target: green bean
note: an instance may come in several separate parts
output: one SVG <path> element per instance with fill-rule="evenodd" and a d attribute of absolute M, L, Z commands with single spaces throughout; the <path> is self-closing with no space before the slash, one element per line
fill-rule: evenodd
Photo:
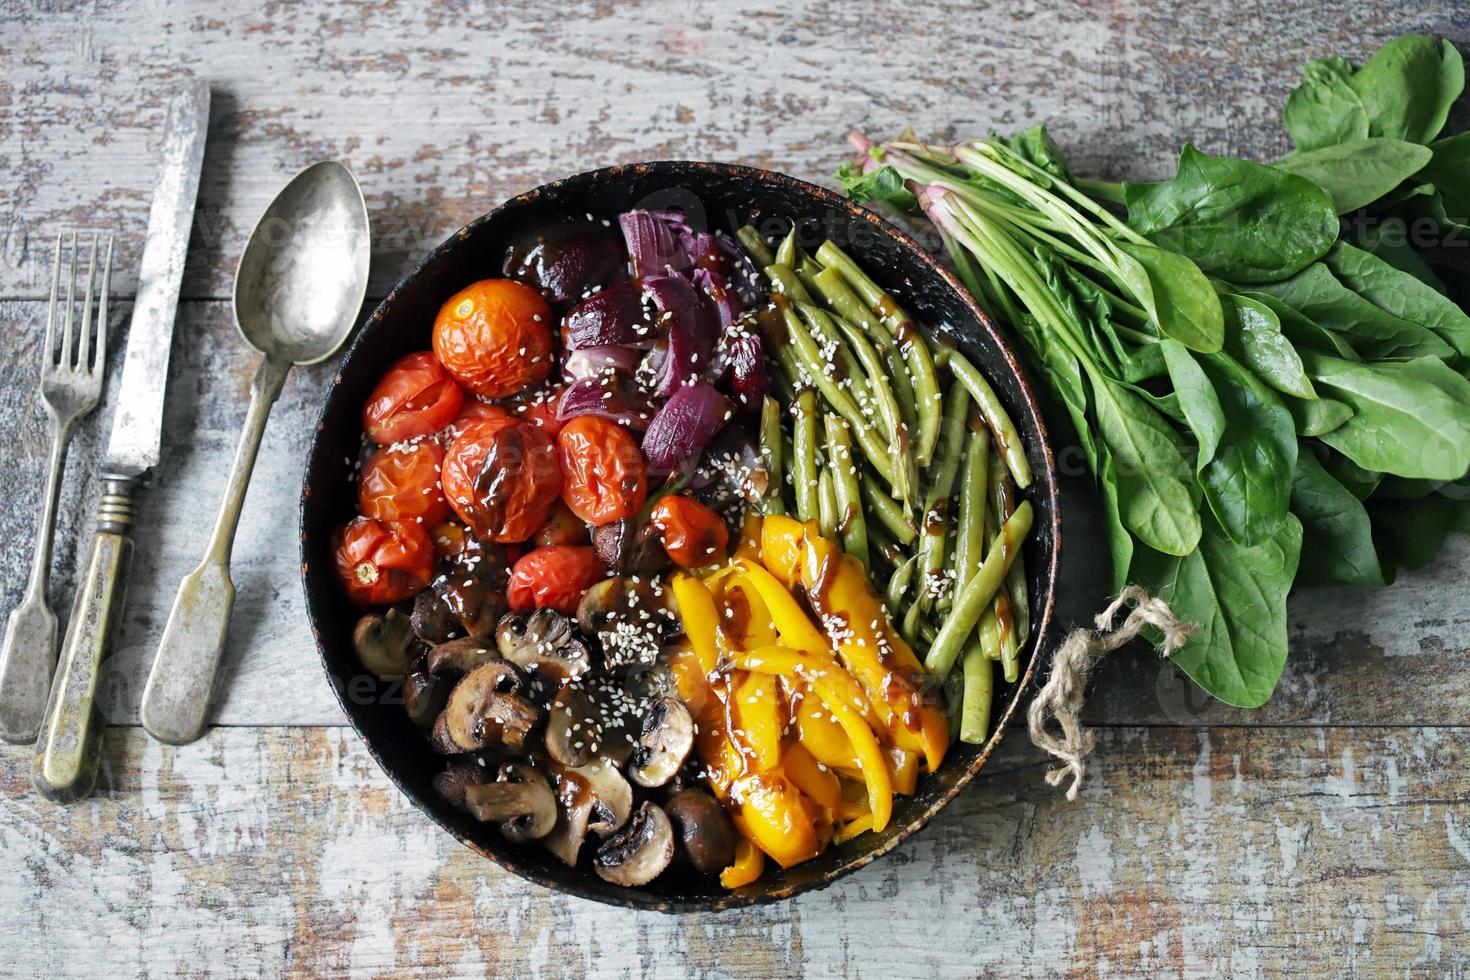
<path fill-rule="evenodd" d="M 919 636 L 920 614 L 919 603 L 911 602 L 904 614 L 900 627 L 900 634 L 910 646 L 916 645 Z"/>
<path fill-rule="evenodd" d="M 795 306 L 799 315 L 808 328 L 825 364 L 830 364 L 839 376 L 834 382 L 840 388 L 846 386 L 855 407 L 865 419 L 870 418 L 863 406 L 873 404 L 874 398 L 869 379 L 849 345 L 845 342 L 832 317 L 819 307 L 806 303 L 797 302 Z"/>
<path fill-rule="evenodd" d="M 871 343 L 877 347 L 883 360 L 889 380 L 895 391 L 900 412 L 905 425 L 911 432 L 915 429 L 917 418 L 913 385 L 906 365 L 891 336 L 850 288 L 837 269 L 827 267 L 813 277 L 814 290 L 836 316 L 862 330 Z"/>
<path fill-rule="evenodd" d="M 840 316 L 832 316 L 813 307 L 802 306 L 803 315 L 827 319 L 840 334 L 866 374 L 870 404 L 874 404 L 881 423 L 892 435 L 889 444 L 889 450 L 897 481 L 893 489 L 900 499 L 910 505 L 917 503 L 917 465 L 909 449 L 908 428 L 897 400 L 890 385 L 887 369 L 873 346 L 860 330 Z"/>
<path fill-rule="evenodd" d="M 999 629 L 1001 659 L 1007 681 L 1013 682 L 1018 675 L 1019 665 L 1018 654 L 1021 624 L 1020 616 L 1027 613 L 1018 613 L 1013 596 L 1011 575 L 1021 557 L 1019 550 L 1007 571 L 1005 588 L 994 600 L 995 615 Z M 1016 506 L 1014 488 L 1006 469 L 999 457 L 999 452 L 991 455 L 989 463 L 990 511 L 994 516 L 993 526 L 998 526 L 1013 513 Z M 1024 603 L 1024 583 L 1020 584 Z"/>
<path fill-rule="evenodd" d="M 1030 485 L 1032 475 L 1018 431 L 990 385 L 979 371 L 959 351 L 952 351 L 948 363 L 951 371 L 976 401 L 995 439 L 1013 479 L 1022 489 Z"/>
<path fill-rule="evenodd" d="M 928 620 L 921 620 L 918 624 L 918 634 L 921 640 L 927 645 L 932 643 L 937 634 L 935 627 Z"/>
<path fill-rule="evenodd" d="M 964 651 L 962 668 L 963 672 L 963 688 L 959 738 L 967 744 L 984 744 L 988 733 L 994 683 L 993 667 L 980 641 L 973 639 Z"/>
<path fill-rule="evenodd" d="M 759 431 L 761 453 L 767 474 L 767 487 L 762 499 L 762 512 L 767 515 L 784 513 L 782 492 L 783 482 L 782 437 L 779 405 L 775 399 L 768 395 L 762 401 Z"/>
<path fill-rule="evenodd" d="M 852 426 L 853 436 L 875 470 L 891 485 L 895 482 L 893 477 L 891 463 L 886 456 L 886 450 L 875 430 L 866 420 L 848 392 L 842 389 L 828 373 L 828 366 L 824 360 L 815 340 L 788 305 L 782 309 L 791 348 L 829 405 L 840 413 Z"/>
<path fill-rule="evenodd" d="M 794 222 L 788 233 L 780 242 L 775 252 L 775 263 L 789 267 L 794 271 L 799 261 L 799 253 L 796 241 L 796 226 Z"/>
<path fill-rule="evenodd" d="M 822 535 L 829 538 L 836 538 L 838 526 L 838 509 L 832 474 L 830 468 L 823 468 L 818 479 L 818 520 Z"/>
<path fill-rule="evenodd" d="M 774 256 L 760 232 L 754 226 L 746 225 L 736 231 L 736 239 L 759 268 L 773 264 L 775 260 Z"/>
<path fill-rule="evenodd" d="M 986 539 L 985 524 L 986 492 L 990 443 L 989 433 L 982 427 L 972 425 L 966 444 L 964 467 L 960 487 L 960 501 L 956 543 L 953 565 L 956 575 L 955 587 L 957 591 L 963 588 L 980 564 Z M 978 413 L 972 412 L 972 419 Z"/>
<path fill-rule="evenodd" d="M 1022 501 L 1012 516 L 1005 522 L 980 567 L 958 596 L 951 612 L 940 629 L 926 657 L 925 667 L 932 675 L 944 676 L 953 667 L 961 652 L 964 643 L 1003 584 L 1005 571 L 1031 528 L 1033 512 L 1029 501 Z"/>
<path fill-rule="evenodd" d="M 817 483 L 818 479 L 818 467 L 816 421 L 816 395 L 810 388 L 800 389 L 792 405 L 793 417 L 793 439 L 791 463 L 796 514 L 799 520 L 805 521 L 818 517 Z"/>
<path fill-rule="evenodd" d="M 931 609 L 942 587 L 950 500 L 967 427 L 965 423 L 969 395 L 963 386 L 953 385 L 946 394 L 941 440 L 931 467 L 932 479 L 925 495 L 919 544 L 921 584 L 919 604 L 925 613 Z"/>
<path fill-rule="evenodd" d="M 803 302 L 811 302 L 811 296 L 799 279 L 792 268 L 778 262 L 767 266 L 763 270 L 770 281 L 774 291 L 793 300 Z"/>
<path fill-rule="evenodd" d="M 909 588 L 917 562 L 917 556 L 911 556 L 895 568 L 888 582 L 885 599 L 890 616 L 897 617 L 903 608 L 903 600 Z"/>
<path fill-rule="evenodd" d="M 999 625 L 997 620 L 994 602 L 985 612 L 976 630 L 977 635 L 988 659 L 999 662 L 1002 658 L 1002 648 Z"/>
<path fill-rule="evenodd" d="M 844 551 L 858 559 L 867 571 L 871 566 L 867 528 L 862 506 L 860 486 L 854 457 L 851 436 L 846 422 L 839 415 L 827 413 L 824 418 L 826 430 L 828 467 L 833 474 L 833 487 L 835 496 L 837 523 Z"/>
<path fill-rule="evenodd" d="M 815 277 L 823 268 L 811 258 L 803 256 L 798 262 L 794 268 L 797 276 L 809 294 L 816 294 L 816 286 Z"/>
<path fill-rule="evenodd" d="M 898 503 L 893 500 L 871 475 L 863 474 L 861 480 L 862 495 L 868 509 L 894 537 L 902 545 L 911 545 L 917 536 L 917 529 Z"/>
<path fill-rule="evenodd" d="M 913 377 L 918 426 L 915 450 L 918 463 L 921 467 L 928 466 L 938 442 L 940 419 L 940 398 L 938 382 L 932 355 L 920 329 L 898 304 L 863 272 L 852 259 L 829 241 L 818 248 L 817 257 L 825 266 L 836 267 L 843 277 L 888 329 L 903 355 Z"/>
<path fill-rule="evenodd" d="M 1012 634 L 1014 645 L 1018 647 L 1027 641 L 1030 631 L 1029 602 L 1023 553 L 1017 554 L 1006 575 L 1006 591 L 1009 598 L 1013 622 Z M 1002 489 L 996 494 L 997 506 L 1004 506 L 1007 514 L 1014 508 L 1016 496 L 1015 488 L 1007 471 L 1001 467 L 992 467 L 991 479 L 1000 481 Z"/>

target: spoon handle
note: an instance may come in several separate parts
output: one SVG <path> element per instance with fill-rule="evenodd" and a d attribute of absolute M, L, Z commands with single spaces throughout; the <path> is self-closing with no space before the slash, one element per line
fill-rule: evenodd
<path fill-rule="evenodd" d="M 228 570 L 236 528 L 270 409 L 279 396 L 291 363 L 268 357 L 261 364 L 253 381 L 251 401 L 211 541 L 201 564 L 183 578 L 154 660 L 142 698 L 140 713 L 142 725 L 154 739 L 170 744 L 187 744 L 202 735 L 222 656 L 235 594 Z"/>

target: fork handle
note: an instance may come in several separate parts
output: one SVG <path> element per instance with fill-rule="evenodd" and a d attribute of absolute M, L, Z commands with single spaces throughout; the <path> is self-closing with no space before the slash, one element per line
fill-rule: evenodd
<path fill-rule="evenodd" d="M 65 419 L 51 412 L 52 440 L 40 523 L 26 590 L 20 603 L 9 615 L 0 656 L 0 739 L 16 743 L 34 743 L 41 723 L 56 662 L 57 620 L 46 599 L 58 502 L 67 447 L 75 426 L 75 416 Z"/>
<path fill-rule="evenodd" d="M 87 797 L 95 786 L 99 769 L 103 721 L 97 699 L 104 662 L 111 652 L 111 635 L 122 609 L 133 546 L 129 533 L 134 517 L 132 498 L 137 480 L 111 474 L 105 477 L 92 551 L 74 603 L 33 762 L 32 777 L 37 792 L 57 803 L 71 803 Z"/>

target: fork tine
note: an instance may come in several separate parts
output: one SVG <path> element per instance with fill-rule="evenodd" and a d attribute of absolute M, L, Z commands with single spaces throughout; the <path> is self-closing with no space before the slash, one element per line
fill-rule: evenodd
<path fill-rule="evenodd" d="M 81 323 L 78 338 L 78 349 L 76 363 L 77 370 L 87 372 L 90 368 L 90 338 L 93 307 L 94 283 L 97 262 L 98 242 L 98 234 L 93 231 L 89 252 L 89 262 L 87 270 L 85 296 Z"/>
<path fill-rule="evenodd" d="M 110 288 L 110 276 L 113 254 L 113 237 L 109 234 L 106 238 L 106 250 L 103 262 L 97 317 L 97 333 L 93 371 L 101 372 L 107 356 L 108 301 Z"/>
<path fill-rule="evenodd" d="M 70 248 L 70 266 L 66 305 L 64 312 L 62 346 L 59 364 L 63 368 L 68 368 L 73 364 L 72 357 L 73 343 L 74 305 L 76 286 L 77 256 L 77 236 L 74 230 L 71 235 Z"/>
<path fill-rule="evenodd" d="M 57 299 L 59 288 L 63 234 L 58 233 L 53 258 L 52 277 L 45 338 L 45 364 L 49 365 L 55 363 L 56 359 L 55 338 L 55 327 Z"/>

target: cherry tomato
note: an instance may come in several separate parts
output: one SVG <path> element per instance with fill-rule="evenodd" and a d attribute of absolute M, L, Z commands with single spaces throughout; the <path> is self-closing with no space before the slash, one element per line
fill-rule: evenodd
<path fill-rule="evenodd" d="M 434 555 L 428 533 L 420 523 L 405 521 L 381 521 L 359 516 L 348 524 L 339 535 L 335 558 L 337 572 L 350 598 L 360 605 L 386 605 L 409 598 L 426 588 L 430 580 Z"/>
<path fill-rule="evenodd" d="M 659 499 L 651 510 L 649 523 L 659 534 L 665 551 L 676 564 L 688 568 L 697 568 L 709 564 L 723 554 L 728 545 L 729 533 L 722 519 L 711 509 L 687 496 L 671 495 Z"/>
<path fill-rule="evenodd" d="M 645 461 L 637 444 L 625 429 L 611 420 L 592 416 L 582 416 L 569 420 L 557 438 L 558 455 L 562 474 L 562 499 L 576 515 L 595 527 L 635 515 L 645 502 L 647 486 Z"/>
<path fill-rule="evenodd" d="M 436 556 L 443 558 L 450 558 L 458 556 L 466 550 L 468 542 L 468 533 L 463 525 L 453 520 L 448 520 L 438 524 L 430 529 L 430 536 Z"/>
<path fill-rule="evenodd" d="M 535 425 L 548 435 L 554 441 L 566 423 L 557 417 L 557 409 L 566 386 L 562 385 L 540 387 L 522 395 L 506 404 L 509 411 L 517 418 Z"/>
<path fill-rule="evenodd" d="M 449 517 L 450 511 L 440 488 L 440 471 L 445 452 L 435 441 L 424 441 L 401 449 L 381 448 L 370 457 L 360 473 L 358 499 L 359 511 L 363 516 L 378 520 L 418 521 L 431 526 Z"/>
<path fill-rule="evenodd" d="M 433 351 L 452 376 L 468 389 L 486 398 L 509 397 L 546 378 L 553 363 L 551 328 L 553 317 L 547 302 L 532 288 L 508 279 L 485 279 L 471 285 L 449 299 L 439 310 L 432 332 Z"/>
<path fill-rule="evenodd" d="M 541 527 L 532 538 L 532 543 L 537 546 L 566 545 L 585 545 L 589 543 L 590 537 L 587 525 L 569 509 L 563 501 L 559 500 L 553 505 L 546 524 Z"/>
<path fill-rule="evenodd" d="M 531 425 L 511 419 L 486 419 L 471 422 L 456 434 L 448 446 L 441 474 L 441 487 L 450 506 L 478 538 L 504 543 L 524 541 L 543 525 L 560 491 L 561 478 L 554 447 L 546 435 Z"/>
<path fill-rule="evenodd" d="M 451 423 L 460 412 L 464 399 L 463 391 L 431 352 L 425 351 L 408 355 L 393 364 L 380 380 L 363 406 L 363 426 L 368 435 L 381 446 L 433 434 Z"/>
<path fill-rule="evenodd" d="M 583 592 L 606 577 L 606 572 L 593 547 L 556 545 L 538 548 L 522 556 L 513 567 L 507 587 L 507 597 L 511 611 L 522 612 L 541 607 L 549 607 L 567 615 L 574 615 Z"/>
<path fill-rule="evenodd" d="M 502 406 L 471 398 L 466 398 L 463 407 L 453 423 L 457 429 L 462 428 L 470 422 L 485 419 L 504 419 L 512 417 L 511 413 Z"/>

